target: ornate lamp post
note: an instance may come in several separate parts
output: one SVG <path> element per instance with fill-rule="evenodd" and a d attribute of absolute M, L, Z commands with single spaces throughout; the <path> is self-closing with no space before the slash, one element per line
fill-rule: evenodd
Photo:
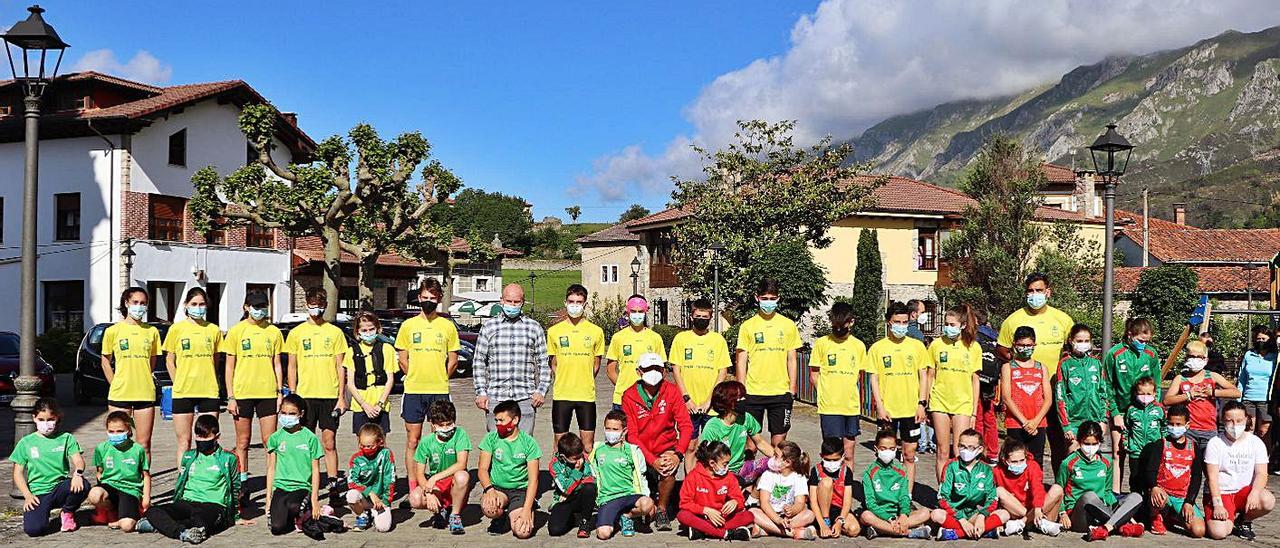
<path fill-rule="evenodd" d="M 1113 295 L 1114 267 L 1113 262 L 1114 218 L 1114 205 L 1118 180 L 1126 170 L 1133 146 L 1117 132 L 1115 124 L 1108 124 L 1106 132 L 1097 138 L 1089 148 L 1096 172 L 1103 179 L 1104 187 L 1105 219 L 1103 313 L 1102 340 L 1104 349 L 1110 348 L 1112 341 Z"/>
<path fill-rule="evenodd" d="M 711 257 L 713 262 L 713 291 L 714 313 L 713 319 L 715 332 L 720 332 L 721 308 L 719 289 L 719 277 L 721 256 L 724 250 L 724 246 L 718 243 L 712 243 L 708 249 L 711 253 Z"/>
<path fill-rule="evenodd" d="M 25 145 L 24 191 L 21 254 L 20 354 L 19 375 L 15 380 L 16 396 L 11 405 L 15 416 L 15 442 L 34 430 L 32 412 L 39 393 L 40 378 L 35 375 L 36 335 L 37 225 L 39 128 L 41 100 L 48 83 L 56 76 L 64 51 L 68 46 L 42 18 L 43 9 L 35 5 L 28 8 L 28 18 L 13 25 L 3 36 L 14 82 L 21 84 L 24 95 Z M 46 65 L 50 55 L 56 52 L 57 56 L 50 71 Z M 15 62 L 15 53 L 22 57 Z"/>
<path fill-rule="evenodd" d="M 638 279 L 641 266 L 642 266 L 638 255 L 630 262 L 632 285 L 633 289 L 632 294 L 638 294 Z"/>

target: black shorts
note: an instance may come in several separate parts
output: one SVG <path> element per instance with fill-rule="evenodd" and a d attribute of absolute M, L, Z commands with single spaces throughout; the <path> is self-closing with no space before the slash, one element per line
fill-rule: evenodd
<path fill-rule="evenodd" d="M 739 403 L 738 410 L 752 415 L 763 428 L 766 415 L 768 419 L 768 432 L 773 435 L 785 434 L 790 431 L 793 402 L 792 394 L 783 394 L 771 396 L 759 396 L 747 395 L 743 401 Z"/>
<path fill-rule="evenodd" d="M 880 423 L 881 429 L 888 429 L 897 433 L 899 439 L 903 444 L 907 443 L 918 444 L 921 431 L 921 424 L 916 422 L 914 417 L 908 417 L 906 418 L 896 418 L 889 421 Z"/>
<path fill-rule="evenodd" d="M 362 411 L 357 411 L 352 413 L 352 433 L 357 435 L 364 424 L 371 423 L 379 425 L 383 429 L 384 436 L 389 434 L 390 422 L 389 411 L 384 411 L 379 414 L 377 419 L 372 420 Z"/>
<path fill-rule="evenodd" d="M 1256 423 L 1268 423 L 1273 420 L 1269 412 L 1270 402 L 1266 401 L 1246 401 L 1240 402 L 1245 406 L 1246 410 L 1247 416 L 1254 419 Z"/>
<path fill-rule="evenodd" d="M 119 490 L 109 485 L 103 484 L 97 485 L 107 493 L 107 499 L 117 514 L 118 518 L 123 518 L 139 520 L 142 516 L 140 499 L 131 494 Z"/>
<path fill-rule="evenodd" d="M 643 495 L 636 494 L 634 495 L 626 495 L 612 499 L 598 506 L 597 513 L 596 527 L 612 527 L 617 525 L 619 516 L 623 514 L 631 512 Z"/>
<path fill-rule="evenodd" d="M 172 413 L 177 414 L 206 413 L 215 413 L 219 412 L 221 405 L 220 399 L 214 398 L 174 398 L 172 401 Z"/>
<path fill-rule="evenodd" d="M 276 398 L 270 398 L 236 399 L 238 410 L 235 418 L 246 419 L 252 419 L 255 415 L 259 418 L 271 417 L 276 415 L 278 410 Z"/>
<path fill-rule="evenodd" d="M 108 406 L 118 408 L 132 410 L 143 410 L 155 407 L 156 403 L 153 401 L 125 401 L 107 400 Z"/>
<path fill-rule="evenodd" d="M 552 410 L 553 433 L 562 434 L 569 432 L 572 420 L 576 416 L 579 430 L 594 431 L 596 422 L 596 407 L 594 402 L 562 401 L 553 401 Z"/>
<path fill-rule="evenodd" d="M 333 412 L 337 404 L 337 398 L 328 399 L 324 398 L 305 398 L 307 408 L 304 416 L 301 422 L 304 428 L 312 430 L 323 430 L 336 431 L 338 422 L 338 417 L 333 417 Z"/>

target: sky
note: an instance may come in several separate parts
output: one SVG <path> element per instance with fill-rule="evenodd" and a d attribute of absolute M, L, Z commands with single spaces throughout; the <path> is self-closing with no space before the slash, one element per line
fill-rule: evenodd
<path fill-rule="evenodd" d="M 797 140 L 808 143 L 828 134 L 847 139 L 888 116 L 927 108 L 945 101 L 1009 94 L 1059 78 L 1066 71 L 1113 54 L 1141 53 L 1183 46 L 1229 29 L 1252 31 L 1280 24 L 1280 2 L 1269 0 L 1042 0 L 1037 2 L 945 0 L 826 0 L 597 3 L 579 2 L 113 2 L 101 4 L 54 0 L 43 2 L 46 19 L 70 45 L 63 70 L 93 69 L 160 85 L 243 78 L 282 110 L 298 112 L 300 126 L 317 140 L 367 121 L 385 137 L 417 129 L 433 144 L 432 154 L 472 187 L 521 196 L 534 205 L 535 220 L 551 214 L 566 219 L 565 206 L 582 206 L 584 221 L 612 221 L 632 202 L 660 210 L 669 200 L 670 176 L 695 177 L 702 167 L 689 145 L 723 146 L 739 119 L 798 120 Z M 25 3 L 0 0 L 0 25 L 25 18 Z"/>

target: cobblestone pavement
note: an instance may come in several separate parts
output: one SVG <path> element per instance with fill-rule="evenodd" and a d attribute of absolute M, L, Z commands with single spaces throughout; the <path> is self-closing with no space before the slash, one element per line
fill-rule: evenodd
<path fill-rule="evenodd" d="M 328 536 L 326 544 L 334 546 L 400 546 L 427 543 L 434 546 L 498 547 L 517 542 L 510 535 L 491 536 L 486 533 L 487 521 L 479 514 L 478 495 L 473 492 L 464 516 L 468 532 L 460 537 L 423 526 L 423 517 L 407 510 L 394 510 L 395 527 L 390 533 L 352 532 Z M 108 530 L 103 526 L 85 526 L 75 533 L 58 533 L 33 541 L 22 534 L 17 501 L 5 498 L 0 504 L 5 509 L 0 524 L 0 544 L 21 544 L 48 547 L 106 546 L 115 543 L 130 545 L 175 545 L 179 543 L 156 534 L 142 535 Z M 69 378 L 59 378 L 60 397 L 66 407 L 65 427 L 72 429 L 89 459 L 93 447 L 105 439 L 104 427 L 105 405 L 96 401 L 92 406 L 78 407 L 71 405 Z M 256 525 L 234 527 L 204 542 L 209 546 L 301 546 L 315 544 L 299 532 L 274 538 L 256 509 L 249 517 L 258 516 Z M 157 421 L 153 450 L 155 456 L 153 493 L 158 501 L 168 500 L 176 474 L 174 468 L 174 440 L 171 422 Z M 484 414 L 472 405 L 472 386 L 468 378 L 452 382 L 453 399 L 459 406 L 459 421 L 477 444 L 484 431 Z M 820 438 L 817 416 L 812 407 L 797 403 L 791 436 L 808 452 L 816 451 Z M 524 544 L 543 546 L 566 546 L 594 544 L 602 541 L 549 537 L 544 530 L 551 498 L 544 470 L 537 535 Z M 1065 535 L 1057 538 L 1041 537 L 982 540 L 983 544 L 1036 547 L 1083 546 L 1079 535 Z M 696 545 L 673 533 L 640 534 L 631 539 L 615 538 L 610 545 L 687 546 Z M 398 416 L 398 398 L 393 410 L 393 427 L 387 443 L 396 454 L 401 479 L 396 492 L 407 492 L 403 469 L 403 427 Z M 1139 539 L 1114 538 L 1106 543 L 1117 546 L 1190 543 L 1204 545 L 1213 542 L 1174 536 L 1156 537 L 1149 534 Z M 258 445 L 250 451 L 253 498 L 260 503 L 263 499 L 265 455 Z M 918 468 L 924 486 L 917 486 L 916 501 L 934 500 L 933 455 L 922 455 Z M 1280 525 L 1270 516 L 1255 524 L 1256 545 L 1280 547 Z M 343 418 L 338 439 L 340 462 L 345 463 L 356 447 L 348 416 Z M 545 454 L 551 454 L 551 434 L 549 406 L 537 416 L 536 436 Z M 928 544 L 933 542 L 881 538 L 871 542 L 861 538 L 817 542 L 847 545 L 889 544 L 904 547 Z M 12 414 L 6 407 L 0 413 L 0 450 L 6 458 L 11 451 Z M 611 389 L 606 377 L 601 374 L 597 389 L 601 417 L 607 412 Z M 0 484 L 11 486 L 12 467 L 8 461 L 0 462 Z M 222 414 L 223 445 L 231 444 L 233 428 L 227 415 Z M 754 544 L 781 546 L 796 542 L 782 539 L 757 539 Z M 858 473 L 873 456 L 865 446 L 858 455 Z M 1250 544 L 1234 539 L 1217 543 L 1244 546 Z M 81 510 L 81 522 L 86 524 L 89 510 Z M 474 468 L 477 457 L 475 453 L 470 462 Z M 864 433 L 873 426 L 864 423 Z"/>

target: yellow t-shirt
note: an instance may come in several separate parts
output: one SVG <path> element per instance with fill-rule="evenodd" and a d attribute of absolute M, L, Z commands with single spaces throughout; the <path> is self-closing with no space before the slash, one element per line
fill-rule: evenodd
<path fill-rule="evenodd" d="M 547 329 L 547 355 L 555 358 L 555 377 L 553 387 L 553 398 L 558 401 L 594 402 L 596 398 L 594 370 L 598 359 L 605 354 L 604 334 L 602 328 L 583 318 L 576 325 L 568 320 L 558 322 Z"/>
<path fill-rule="evenodd" d="M 943 336 L 933 340 L 928 349 L 931 357 L 929 367 L 934 368 L 934 380 L 930 390 L 929 410 L 956 415 L 971 415 L 974 410 L 973 374 L 982 369 L 982 348 L 976 341 L 966 347 L 961 339 L 957 338 L 954 342 L 948 343 Z"/>
<path fill-rule="evenodd" d="M 455 353 L 461 348 L 456 327 L 450 319 L 439 316 L 429 320 L 420 315 L 404 321 L 398 332 L 395 343 L 396 350 L 408 352 L 408 365 L 404 383 L 404 394 L 449 394 L 447 368 L 449 353 Z"/>
<path fill-rule="evenodd" d="M 674 337 L 667 359 L 680 373 L 683 383 L 692 403 L 699 406 L 708 403 L 715 384 L 720 374 L 732 365 L 726 339 L 719 333 L 710 331 L 700 336 L 690 329 L 679 333 Z"/>
<path fill-rule="evenodd" d="M 359 351 L 366 356 L 365 362 L 366 374 L 366 388 L 360 392 L 360 396 L 366 403 L 377 403 L 383 396 L 385 384 L 375 384 L 375 376 L 373 370 L 374 365 L 372 355 L 373 347 L 362 342 L 357 342 Z M 383 368 L 388 378 L 392 378 L 398 369 L 396 350 L 392 344 L 382 344 Z M 357 348 L 349 348 L 350 351 L 345 354 L 343 365 L 348 371 L 348 375 L 355 375 L 354 355 Z M 390 403 L 389 399 L 383 402 L 383 411 L 390 410 Z"/>
<path fill-rule="evenodd" d="M 665 357 L 666 352 L 664 342 L 659 334 L 647 327 L 637 331 L 630 326 L 614 334 L 610 341 L 606 356 L 607 360 L 618 362 L 618 375 L 612 400 L 614 404 L 621 404 L 622 395 L 628 388 L 632 387 L 639 378 L 636 372 L 636 367 L 640 356 L 646 353 L 656 353 Z"/>
<path fill-rule="evenodd" d="M 318 326 L 308 321 L 292 328 L 285 344 L 285 353 L 289 354 L 291 363 L 296 365 L 297 384 L 296 391 L 302 398 L 333 399 L 338 397 L 339 392 L 337 368 L 341 362 L 341 356 L 350 352 L 345 336 L 340 328 L 327 322 Z"/>
<path fill-rule="evenodd" d="M 153 375 L 153 358 L 161 354 L 161 343 L 158 330 L 153 326 L 145 324 L 131 325 L 122 321 L 107 327 L 102 342 L 102 355 L 113 357 L 113 365 L 114 377 L 109 389 L 108 400 L 126 402 L 154 402 L 156 397 Z"/>
<path fill-rule="evenodd" d="M 881 396 L 884 402 L 885 410 L 891 418 L 904 418 L 915 417 L 920 396 L 919 392 L 920 384 L 919 372 L 929 366 L 930 359 L 926 347 L 918 340 L 907 336 L 898 342 L 886 337 L 873 344 L 868 351 L 868 365 L 867 370 L 876 374 Z"/>
<path fill-rule="evenodd" d="M 221 330 L 217 324 L 207 322 L 202 325 L 194 321 L 189 320 L 176 323 L 171 326 L 165 338 L 163 349 L 175 357 L 175 377 L 173 381 L 173 398 L 216 398 L 220 394 L 215 368 L 215 353 L 220 351 L 222 336 Z"/>
<path fill-rule="evenodd" d="M 1001 325 L 997 341 L 998 345 L 1011 349 L 1013 345 L 1013 334 L 1018 327 L 1025 325 L 1033 328 L 1036 335 L 1036 348 L 1033 354 L 1033 359 L 1044 364 L 1047 374 L 1051 376 L 1056 373 L 1065 341 L 1075 321 L 1067 314 L 1051 306 L 1046 305 L 1043 311 L 1034 315 L 1028 313 L 1026 307 L 1021 308 L 1008 316 Z"/>
<path fill-rule="evenodd" d="M 865 344 L 854 336 L 847 336 L 842 342 L 837 342 L 828 335 L 814 341 L 809 360 L 810 368 L 818 371 L 817 400 L 819 414 L 854 416 L 861 414 L 861 404 L 859 388 L 860 373 L 867 370 L 867 350 Z"/>
<path fill-rule="evenodd" d="M 231 379 L 233 396 L 239 400 L 250 399 L 276 398 L 278 388 L 273 359 L 283 351 L 284 343 L 280 330 L 272 324 L 260 325 L 248 318 L 239 322 L 229 330 L 222 344 L 222 350 L 229 357 L 235 357 L 234 379 Z"/>
<path fill-rule="evenodd" d="M 790 377 L 787 368 L 788 353 L 802 346 L 796 325 L 792 320 L 780 314 L 775 313 L 772 318 L 766 319 L 758 314 L 741 323 L 736 348 L 745 351 L 748 356 L 745 384 L 747 394 L 761 396 L 775 396 L 789 393 L 791 389 Z"/>

